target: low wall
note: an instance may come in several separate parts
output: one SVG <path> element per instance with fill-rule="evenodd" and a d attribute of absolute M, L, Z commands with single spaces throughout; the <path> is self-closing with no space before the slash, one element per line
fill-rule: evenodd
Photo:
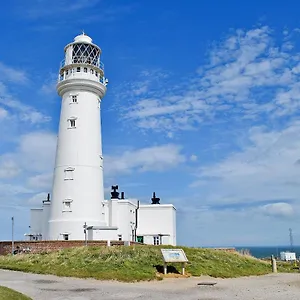
<path fill-rule="evenodd" d="M 35 253 L 48 252 L 55 251 L 67 248 L 78 247 L 86 245 L 84 241 L 14 241 L 14 249 L 20 252 L 25 253 Z M 12 241 L 0 241 L 0 255 L 4 255 L 8 254 L 12 252 Z M 88 241 L 88 246 L 107 246 L 107 241 Z M 128 242 L 120 241 L 111 241 L 110 244 L 112 246 L 117 246 L 128 245 Z M 130 242 L 131 245 L 141 245 L 140 243 L 134 242 Z"/>

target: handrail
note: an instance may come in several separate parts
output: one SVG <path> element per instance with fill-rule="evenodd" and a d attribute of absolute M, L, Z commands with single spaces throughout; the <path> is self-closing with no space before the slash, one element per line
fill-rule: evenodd
<path fill-rule="evenodd" d="M 91 66 L 94 66 L 98 68 L 104 72 L 104 65 L 102 61 L 98 61 L 94 63 L 93 63 L 87 59 L 83 60 L 82 58 L 81 61 L 76 61 L 75 63 L 73 60 L 71 64 L 84 64 Z M 60 69 L 64 67 L 65 66 L 66 66 L 66 62 L 65 59 L 63 59 L 60 64 Z M 71 65 L 69 64 L 67 64 L 67 65 Z"/>

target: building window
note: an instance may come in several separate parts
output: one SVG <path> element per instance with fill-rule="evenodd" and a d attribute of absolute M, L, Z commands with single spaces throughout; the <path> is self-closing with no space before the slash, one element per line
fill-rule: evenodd
<path fill-rule="evenodd" d="M 142 236 L 137 236 L 137 242 L 142 243 L 144 243 L 144 237 Z"/>
<path fill-rule="evenodd" d="M 90 70 L 91 74 L 94 74 L 94 70 L 92 69 Z"/>
<path fill-rule="evenodd" d="M 77 67 L 77 72 L 80 72 L 81 70 L 81 68 L 79 67 Z"/>
<path fill-rule="evenodd" d="M 67 199 L 63 201 L 63 212 L 70 212 L 72 211 L 71 206 L 72 201 L 71 199 Z"/>
<path fill-rule="evenodd" d="M 84 72 L 87 73 L 87 69 L 88 68 L 84 67 Z"/>
<path fill-rule="evenodd" d="M 68 239 L 69 241 L 69 234 L 63 234 L 63 240 L 67 241 Z"/>
<path fill-rule="evenodd" d="M 158 236 L 154 236 L 153 239 L 153 244 L 156 245 L 160 245 L 160 237 Z"/>
<path fill-rule="evenodd" d="M 66 75 L 68 75 L 69 71 L 67 69 L 66 71 Z"/>
<path fill-rule="evenodd" d="M 96 70 L 95 74 L 97 78 L 98 76 L 98 72 Z"/>
<path fill-rule="evenodd" d="M 75 169 L 70 167 L 64 170 L 65 176 L 64 180 L 73 180 L 74 178 L 73 179 L 74 171 Z"/>
<path fill-rule="evenodd" d="M 121 241 L 122 241 L 122 235 L 118 235 L 118 240 Z"/>

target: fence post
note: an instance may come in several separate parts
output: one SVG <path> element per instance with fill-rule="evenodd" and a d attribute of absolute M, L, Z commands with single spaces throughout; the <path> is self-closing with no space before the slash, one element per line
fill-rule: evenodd
<path fill-rule="evenodd" d="M 277 263 L 275 257 L 274 259 L 274 255 L 273 254 L 271 258 L 272 266 L 272 271 L 273 273 L 277 273 Z"/>

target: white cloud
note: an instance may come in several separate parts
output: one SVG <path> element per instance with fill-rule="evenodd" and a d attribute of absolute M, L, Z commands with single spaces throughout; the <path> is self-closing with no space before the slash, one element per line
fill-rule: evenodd
<path fill-rule="evenodd" d="M 201 185 L 201 189 L 205 189 L 206 193 L 204 198 L 206 203 L 247 203 L 255 201 L 260 201 L 273 200 L 280 201 L 285 200 L 299 201 L 300 173 L 300 166 L 298 162 L 300 158 L 299 150 L 300 148 L 300 122 L 293 122 L 286 128 L 279 131 L 273 130 L 268 130 L 264 127 L 256 127 L 249 130 L 248 140 L 240 151 L 233 152 L 221 161 L 200 167 L 197 173 L 198 181 L 193 183 L 192 186 Z"/>
<path fill-rule="evenodd" d="M 0 179 L 14 178 L 15 177 L 21 172 L 21 170 L 17 163 L 8 155 L 3 155 L 1 156 L 0 157 Z"/>
<path fill-rule="evenodd" d="M 20 84 L 24 84 L 29 82 L 29 80 L 25 71 L 15 68 L 13 68 L 1 62 L 0 63 L 0 70 L 1 68 L 0 80 L 4 82 L 16 83 Z"/>
<path fill-rule="evenodd" d="M 169 131 L 197 129 L 203 123 L 220 121 L 225 122 L 230 118 L 234 120 L 251 120 L 266 116 L 266 114 L 272 115 L 269 119 L 277 118 L 288 115 L 297 111 L 300 105 L 299 54 L 295 52 L 292 46 L 292 34 L 281 41 L 276 41 L 270 28 L 265 26 L 247 31 L 237 30 L 220 42 L 215 44 L 210 53 L 207 64 L 200 67 L 194 78 L 177 78 L 172 82 L 165 78 L 157 80 L 155 73 L 137 78 L 133 84 L 127 84 L 127 90 L 121 96 L 124 101 L 130 101 L 127 110 L 122 109 L 121 113 L 130 126 L 133 122 L 138 128 L 162 131 Z"/>
<path fill-rule="evenodd" d="M 281 202 L 282 203 L 278 203 L 268 204 L 261 207 L 262 212 L 267 215 L 278 217 L 291 217 L 294 213 L 293 206 L 287 203 Z"/>
<path fill-rule="evenodd" d="M 133 171 L 141 172 L 152 171 L 161 171 L 172 168 L 177 166 L 185 161 L 185 156 L 181 153 L 181 149 L 178 145 L 170 144 L 165 145 L 155 146 L 146 148 L 130 150 L 125 151 L 119 154 L 113 156 L 109 155 L 104 157 L 104 173 L 109 175 L 112 174 L 129 173 Z"/>
<path fill-rule="evenodd" d="M 56 1 L 58 0 L 53 0 L 52 5 L 50 10 L 49 7 L 49 0 L 32 0 L 29 5 L 27 2 L 26 5 L 21 5 L 19 13 L 23 12 L 23 17 L 35 19 L 49 17 L 61 16 L 63 14 L 67 13 L 82 12 L 82 10 L 95 6 L 100 0 L 75 0 L 70 3 L 68 0 L 64 0 Z"/>
<path fill-rule="evenodd" d="M 0 97 L 0 105 L 2 105 L 7 108 L 11 110 L 10 114 L 15 116 L 17 119 L 17 121 L 25 122 L 29 122 L 31 124 L 46 123 L 50 121 L 51 117 L 43 114 L 43 113 L 36 110 L 35 108 L 28 105 L 23 104 L 19 101 L 14 99 L 7 93 L 5 95 Z"/>
<path fill-rule="evenodd" d="M 28 204 L 32 206 L 36 206 L 36 205 L 40 207 L 42 203 L 42 201 L 47 199 L 47 193 L 42 192 L 44 193 L 39 193 L 28 199 Z"/>
<path fill-rule="evenodd" d="M 52 181 L 53 173 L 42 173 L 44 174 L 40 174 L 30 177 L 28 180 L 28 186 L 38 190 L 46 190 L 50 191 L 52 185 Z M 48 164 L 51 165 L 51 163 Z"/>
<path fill-rule="evenodd" d="M 33 132 L 22 136 L 20 139 L 20 144 L 18 150 L 18 155 L 20 155 L 19 163 L 23 166 L 26 170 L 36 172 L 42 172 L 49 171 L 49 169 L 53 168 L 54 164 L 55 153 L 57 140 L 56 135 L 48 132 Z"/>
<path fill-rule="evenodd" d="M 5 111 L 5 109 L 0 107 L 0 121 L 6 119 L 8 117 L 8 113 L 6 109 Z"/>
<path fill-rule="evenodd" d="M 194 154 L 190 156 L 190 160 L 194 162 L 198 160 L 198 159 L 197 155 Z"/>

